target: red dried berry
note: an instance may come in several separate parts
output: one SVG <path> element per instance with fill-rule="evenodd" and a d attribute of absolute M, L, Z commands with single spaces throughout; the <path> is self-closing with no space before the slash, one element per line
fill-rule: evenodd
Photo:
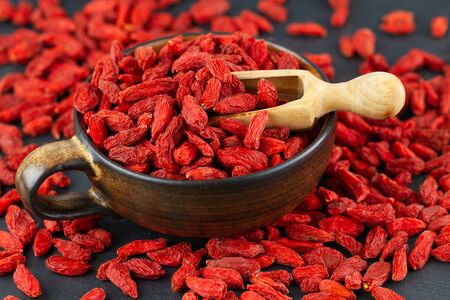
<path fill-rule="evenodd" d="M 376 38 L 372 30 L 368 28 L 361 28 L 354 33 L 352 39 L 352 43 L 355 51 L 358 55 L 362 57 L 366 57 L 375 53 L 375 46 Z"/>
<path fill-rule="evenodd" d="M 28 244 L 34 237 L 37 231 L 37 227 L 36 223 L 32 218 L 28 212 L 22 209 L 15 205 L 10 205 L 7 210 L 5 217 L 5 221 L 9 231 L 20 240 L 20 242 L 24 245 Z"/>
<path fill-rule="evenodd" d="M 106 297 L 106 292 L 101 288 L 93 288 L 93 289 L 89 291 L 80 298 L 80 300 L 104 300 Z"/>
<path fill-rule="evenodd" d="M 392 263 L 392 280 L 395 281 L 399 281 L 403 280 L 406 276 L 407 275 L 408 265 L 407 260 L 409 249 L 407 244 L 404 244 L 401 246 L 395 251 Z"/>
<path fill-rule="evenodd" d="M 170 247 L 159 250 L 148 252 L 147 255 L 150 258 L 161 265 L 168 266 L 172 266 L 172 267 L 180 265 L 184 256 L 191 251 L 190 245 L 184 242 L 182 242 Z"/>
<path fill-rule="evenodd" d="M 368 234 L 367 233 L 365 248 L 364 246 L 363 258 L 367 259 L 370 258 L 376 258 L 384 247 L 386 243 L 387 237 L 387 233 L 384 229 L 379 226 L 378 226 L 370 230 Z"/>
<path fill-rule="evenodd" d="M 239 272 L 244 279 L 248 278 L 252 274 L 260 270 L 260 266 L 258 262 L 254 259 L 248 259 L 240 257 L 225 257 L 215 260 L 206 260 L 206 267 L 213 267 L 226 268 L 233 269 Z"/>
<path fill-rule="evenodd" d="M 211 279 L 217 279 L 222 280 L 226 283 L 229 288 L 242 289 L 244 288 L 244 284 L 240 273 L 235 270 L 231 269 L 221 268 L 209 267 L 199 269 L 199 273 L 202 278 Z"/>
<path fill-rule="evenodd" d="M 312 250 L 302 255 L 302 257 L 307 265 L 320 264 L 324 265 L 328 270 L 329 273 L 332 273 L 345 258 L 340 252 L 334 249 L 328 247 L 322 246 L 324 247 L 319 247 Z"/>
<path fill-rule="evenodd" d="M 130 272 L 126 266 L 122 263 L 118 263 L 116 264 L 111 264 L 106 270 L 106 275 L 109 280 L 115 285 L 122 290 L 123 293 L 133 298 L 138 298 L 138 292 L 136 283 L 131 277 Z"/>
<path fill-rule="evenodd" d="M 304 262 L 300 255 L 291 249 L 273 241 L 261 241 L 260 243 L 264 246 L 265 254 L 275 257 L 276 263 L 283 265 L 287 265 L 292 267 L 296 267 L 304 265 Z"/>
<path fill-rule="evenodd" d="M 356 299 L 356 295 L 350 290 L 349 290 L 344 286 L 333 280 L 325 279 L 320 282 L 319 287 L 320 291 L 325 292 L 329 292 L 338 296 L 342 297 L 346 299 Z"/>
<path fill-rule="evenodd" d="M 386 262 L 375 262 L 370 265 L 367 270 L 363 277 L 363 289 L 367 291 L 372 291 L 375 287 L 382 286 L 391 275 L 391 264 Z"/>
<path fill-rule="evenodd" d="M 141 254 L 144 254 L 148 252 L 162 249 L 166 247 L 166 239 L 162 238 L 158 238 L 153 240 L 135 240 L 124 245 L 117 249 L 117 255 L 122 256 L 129 256 Z"/>
<path fill-rule="evenodd" d="M 13 275 L 13 280 L 17 288 L 30 298 L 36 298 L 40 296 L 42 292 L 39 281 L 36 278 L 28 269 L 25 265 L 21 264 L 17 266 L 17 267 Z"/>
<path fill-rule="evenodd" d="M 75 260 L 84 261 L 86 262 L 90 260 L 91 256 L 90 252 L 82 248 L 75 242 L 61 239 L 57 238 L 53 238 L 53 243 L 62 256 L 65 257 Z"/>
<path fill-rule="evenodd" d="M 410 34 L 415 31 L 414 13 L 408 11 L 399 10 L 393 11 L 383 16 L 380 26 L 380 30 L 387 33 L 395 35 L 405 35 Z"/>
<path fill-rule="evenodd" d="M 419 235 L 417 239 L 414 247 L 409 255 L 408 260 L 408 264 L 413 270 L 417 270 L 421 269 L 425 265 L 429 258 L 436 234 L 434 231 L 426 230 Z"/>
<path fill-rule="evenodd" d="M 156 262 L 145 259 L 139 258 L 135 258 L 122 262 L 130 271 L 133 276 L 138 278 L 155 280 L 160 278 L 164 276 L 166 272 L 162 269 L 161 265 Z"/>
<path fill-rule="evenodd" d="M 217 279 L 205 279 L 191 276 L 186 278 L 186 283 L 189 288 L 194 291 L 201 296 L 207 298 L 215 298 L 219 299 L 224 298 L 227 291 L 227 284 L 223 280 Z"/>
<path fill-rule="evenodd" d="M 430 28 L 431 34 L 434 38 L 439 39 L 443 38 L 446 34 L 448 29 L 448 19 L 444 16 L 438 16 L 434 18 L 433 18 L 431 22 L 431 26 Z"/>
<path fill-rule="evenodd" d="M 283 6 L 279 4 L 274 1 L 266 0 L 259 0 L 257 6 L 258 10 L 269 18 L 276 22 L 282 23 L 286 22 L 288 14 L 288 13 L 287 9 Z"/>
<path fill-rule="evenodd" d="M 71 259 L 66 257 L 53 255 L 49 257 L 46 261 L 46 265 L 48 269 L 55 273 L 65 276 L 79 276 L 84 274 L 92 267 L 85 262 Z"/>
<path fill-rule="evenodd" d="M 431 255 L 435 258 L 441 261 L 445 262 L 449 262 L 450 260 L 450 243 L 447 243 L 436 248 L 431 251 Z"/>
<path fill-rule="evenodd" d="M 379 287 L 377 287 L 373 289 L 371 293 L 372 297 L 374 297 L 375 300 L 405 300 L 405 298 L 391 290 L 387 288 Z"/>
<path fill-rule="evenodd" d="M 313 22 L 308 22 L 306 23 L 292 23 L 288 25 L 287 29 L 288 35 L 299 36 L 324 37 L 328 35 L 327 31 L 324 27 L 317 23 Z"/>
<path fill-rule="evenodd" d="M 337 281 L 341 281 L 347 277 L 345 276 L 351 275 L 355 272 L 362 272 L 366 269 L 367 265 L 367 262 L 359 257 L 360 256 L 353 256 L 349 258 L 347 258 L 340 263 L 335 269 L 332 273 L 330 279 Z"/>
<path fill-rule="evenodd" d="M 52 237 L 50 231 L 46 229 L 40 229 L 37 233 L 34 240 L 33 247 L 33 251 L 35 256 L 42 256 L 44 255 L 51 249 L 52 245 Z"/>

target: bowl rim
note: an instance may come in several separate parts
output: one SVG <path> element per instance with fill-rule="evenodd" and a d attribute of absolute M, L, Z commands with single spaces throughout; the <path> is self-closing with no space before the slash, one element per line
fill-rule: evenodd
<path fill-rule="evenodd" d="M 314 140 L 308 144 L 306 148 L 292 158 L 276 166 L 260 171 L 241 176 L 210 180 L 178 180 L 155 177 L 148 174 L 140 173 L 127 169 L 118 163 L 111 160 L 94 144 L 82 127 L 81 122 L 83 116 L 74 108 L 74 124 L 75 134 L 80 140 L 80 141 L 93 156 L 94 163 L 98 162 L 119 173 L 138 180 L 154 184 L 186 188 L 193 187 L 214 188 L 219 185 L 222 187 L 225 185 L 236 186 L 236 184 L 244 186 L 253 182 L 276 176 L 291 168 L 301 164 L 312 156 L 327 140 L 334 132 L 337 117 L 334 111 L 320 118 L 324 119 L 322 127 Z M 328 81 L 328 79 L 318 67 L 303 55 L 293 51 L 273 42 L 265 40 L 266 43 L 280 51 L 286 52 L 298 58 L 315 70 L 323 80 Z M 137 44 L 124 50 L 125 55 L 131 53 L 138 47 L 165 40 L 167 41 L 177 36 L 187 37 L 204 35 L 208 33 L 190 33 L 170 35 Z M 231 34 L 229 33 L 217 33 L 213 32 L 213 34 Z"/>

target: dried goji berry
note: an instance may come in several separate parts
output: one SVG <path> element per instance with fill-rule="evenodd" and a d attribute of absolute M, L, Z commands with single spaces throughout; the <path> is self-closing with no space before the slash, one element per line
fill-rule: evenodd
<path fill-rule="evenodd" d="M 50 231 L 44 228 L 45 229 L 40 229 L 37 233 L 34 240 L 33 247 L 33 251 L 35 256 L 42 256 L 44 255 L 51 249 L 52 245 L 52 237 Z"/>
<path fill-rule="evenodd" d="M 250 291 L 254 291 L 261 295 L 265 298 L 273 299 L 277 299 L 288 300 L 293 298 L 289 297 L 278 291 L 269 285 L 258 283 L 254 283 L 256 284 L 251 284 L 247 285 L 247 289 Z"/>
<path fill-rule="evenodd" d="M 380 29 L 384 32 L 395 35 L 402 35 L 411 34 L 415 29 L 414 13 L 409 11 L 397 10 L 398 11 L 393 11 L 383 16 L 380 26 Z"/>
<path fill-rule="evenodd" d="M 264 246 L 265 254 L 275 257 L 276 263 L 283 265 L 287 265 L 289 266 L 296 267 L 304 265 L 304 262 L 300 255 L 291 249 L 273 241 L 261 241 L 260 243 Z"/>
<path fill-rule="evenodd" d="M 343 216 L 337 215 L 339 216 L 334 216 L 324 219 L 320 221 L 319 225 L 321 229 L 331 233 L 344 233 L 351 236 L 355 237 L 362 233 L 365 227 L 360 223 L 349 218 Z"/>
<path fill-rule="evenodd" d="M 25 265 L 21 264 L 17 266 L 17 267 L 13 275 L 13 279 L 15 284 L 18 289 L 31 298 L 36 298 L 40 296 L 42 292 L 39 281 L 36 278 L 28 269 Z"/>
<path fill-rule="evenodd" d="M 366 243 L 364 248 L 363 257 L 366 259 L 370 258 L 374 258 L 378 256 L 380 252 L 384 247 L 386 243 L 387 237 L 387 233 L 384 229 L 379 226 L 377 226 L 370 230 L 366 238 Z"/>
<path fill-rule="evenodd" d="M 106 297 L 106 292 L 101 288 L 93 288 L 82 296 L 80 299 L 81 300 L 104 300 Z"/>
<path fill-rule="evenodd" d="M 352 43 L 355 51 L 359 56 L 364 57 L 374 54 L 375 50 L 375 46 L 376 38 L 372 30 L 368 28 L 361 28 L 356 31 L 353 35 L 352 39 Z"/>
<path fill-rule="evenodd" d="M 333 280 L 325 279 L 320 282 L 319 287 L 320 291 L 327 292 L 327 291 L 333 294 L 337 295 L 346 299 L 356 299 L 356 295 L 350 290 L 349 290 L 344 286 Z"/>
<path fill-rule="evenodd" d="M 228 256 L 240 256 L 248 258 L 252 258 L 264 252 L 264 248 L 256 243 L 249 241 L 242 237 L 234 239 L 218 238 L 211 239 L 207 242 L 206 246 L 208 253 L 211 258 L 216 259 Z"/>
<path fill-rule="evenodd" d="M 293 270 L 292 273 L 293 279 L 299 284 L 305 279 L 312 277 L 317 276 L 322 279 L 323 278 L 328 278 L 328 273 L 327 268 L 323 265 L 319 264 L 315 265 L 313 264 L 311 265 L 298 267 Z"/>
<path fill-rule="evenodd" d="M 20 201 L 20 198 L 18 193 L 16 189 L 12 189 L 0 197 L 0 215 L 3 215 L 6 211 L 8 207 L 12 204 L 16 203 Z"/>
<path fill-rule="evenodd" d="M 302 257 L 307 265 L 320 264 L 324 265 L 328 270 L 329 273 L 332 273 L 336 268 L 345 258 L 343 254 L 336 250 L 328 247 L 322 246 L 324 247 L 319 247 L 312 250 L 302 255 Z"/>
<path fill-rule="evenodd" d="M 65 276 L 78 276 L 82 275 L 88 271 L 92 267 L 84 261 L 74 260 L 66 257 L 54 255 L 47 258 L 46 263 L 47 268 L 53 272 Z"/>
<path fill-rule="evenodd" d="M 269 18 L 276 22 L 283 23 L 287 20 L 288 13 L 287 9 L 283 6 L 279 4 L 274 1 L 264 0 L 259 0 L 257 6 L 258 10 Z"/>
<path fill-rule="evenodd" d="M 430 256 L 432 246 L 436 237 L 436 233 L 430 230 L 426 230 L 418 236 L 414 247 L 409 255 L 408 260 L 408 264 L 413 270 L 417 270 L 421 269 L 425 265 L 428 260 Z"/>
<path fill-rule="evenodd" d="M 380 259 L 380 261 L 383 261 L 393 255 L 395 251 L 401 247 L 402 245 L 406 244 L 409 238 L 409 234 L 407 232 L 403 231 L 397 231 L 392 237 L 391 239 L 387 241 L 384 247 L 381 252 Z"/>
<path fill-rule="evenodd" d="M 82 248 L 76 243 L 72 241 L 65 240 L 57 238 L 53 238 L 53 243 L 58 250 L 61 254 L 62 256 L 75 260 L 85 261 L 89 261 L 91 257 L 91 253 L 89 251 L 85 250 Z"/>
<path fill-rule="evenodd" d="M 218 279 L 222 280 L 226 283 L 228 287 L 238 289 L 244 289 L 244 284 L 241 275 L 236 270 L 223 268 L 207 267 L 199 270 L 199 273 L 202 278 L 211 279 Z"/>
<path fill-rule="evenodd" d="M 150 258 L 161 265 L 170 266 L 179 266 L 181 263 L 184 256 L 191 251 L 190 245 L 184 242 L 182 242 L 170 247 L 159 250 L 148 252 L 147 255 Z"/>
<path fill-rule="evenodd" d="M 326 242 L 334 241 L 334 236 L 326 231 L 305 224 L 297 223 L 293 223 L 295 224 L 288 225 L 285 229 L 287 236 L 293 239 L 301 241 Z"/>
<path fill-rule="evenodd" d="M 370 265 L 367 270 L 363 277 L 363 289 L 367 291 L 372 291 L 375 287 L 382 286 L 391 275 L 391 264 L 386 262 L 375 262 Z"/>
<path fill-rule="evenodd" d="M 194 291 L 201 296 L 207 298 L 213 298 L 220 299 L 224 298 L 227 291 L 227 284 L 223 280 L 217 279 L 206 279 L 195 277 L 190 276 L 186 278 L 186 283 L 189 288 Z"/>
<path fill-rule="evenodd" d="M 206 267 L 213 267 L 226 268 L 233 269 L 239 272 L 244 279 L 248 278 L 252 274 L 260 270 L 260 265 L 255 259 L 251 259 L 239 257 L 225 257 L 215 260 L 206 260 Z"/>
<path fill-rule="evenodd" d="M 162 249 L 166 247 L 166 239 L 162 238 L 156 238 L 158 239 L 150 240 L 135 240 L 124 245 L 117 249 L 117 255 L 130 256 L 140 254 L 144 254 L 148 252 Z"/>
<path fill-rule="evenodd" d="M 17 237 L 23 245 L 25 245 L 32 241 L 37 231 L 37 227 L 36 223 L 27 211 L 24 210 L 15 205 L 10 205 L 7 210 L 5 217 L 5 221 L 9 231 L 11 232 L 11 234 Z"/>
<path fill-rule="evenodd" d="M 10 250 L 21 251 L 23 247 L 23 245 L 19 239 L 19 238 L 14 236 L 8 232 L 6 231 L 0 230 L 0 247 L 4 250 Z"/>
<path fill-rule="evenodd" d="M 433 37 L 438 39 L 442 38 L 446 35 L 448 28 L 448 19 L 444 16 L 438 16 L 434 18 L 433 18 L 431 22 L 431 26 L 430 28 L 431 34 Z"/>
<path fill-rule="evenodd" d="M 145 259 L 139 258 L 133 258 L 122 263 L 131 271 L 132 275 L 138 278 L 146 279 L 150 279 L 154 280 L 162 277 L 165 275 L 165 271 L 162 269 L 161 265 L 156 262 Z"/>
<path fill-rule="evenodd" d="M 1 258 L 0 259 L 0 276 L 11 273 L 15 271 L 17 266 L 24 263 L 26 258 L 21 254 L 23 253 L 16 252 L 8 256 Z"/>
<path fill-rule="evenodd" d="M 392 266 L 392 280 L 396 281 L 400 281 L 404 279 L 406 277 L 407 273 L 408 266 L 407 259 L 409 249 L 407 244 L 404 244 L 397 249 L 396 249 L 393 257 Z"/>
<path fill-rule="evenodd" d="M 292 282 L 293 278 L 293 277 L 288 271 L 284 270 L 275 270 L 273 271 L 260 272 L 257 274 L 263 275 L 270 278 L 276 282 L 278 282 L 282 283 L 286 286 L 290 286 Z"/>
<path fill-rule="evenodd" d="M 337 281 L 342 281 L 346 276 L 351 275 L 355 272 L 361 272 L 365 270 L 367 266 L 367 262 L 359 257 L 360 256 L 352 256 L 352 257 L 344 259 L 335 269 L 332 273 L 330 279 Z"/>
<path fill-rule="evenodd" d="M 326 37 L 328 33 L 327 32 L 327 31 L 324 27 L 317 23 L 313 22 L 307 22 L 305 23 L 292 23 L 288 25 L 287 30 L 288 34 L 295 36 L 303 36 L 322 37 Z"/>
<path fill-rule="evenodd" d="M 339 40 L 339 48 L 341 53 L 344 57 L 349 58 L 353 57 L 355 51 L 354 46 L 352 40 L 350 36 L 341 36 Z"/>
<path fill-rule="evenodd" d="M 362 282 L 363 282 L 362 276 L 360 272 L 357 271 L 345 276 L 345 287 L 350 290 L 360 290 L 362 286 Z"/>
<path fill-rule="evenodd" d="M 435 258 L 441 261 L 445 262 L 449 262 L 450 260 L 450 254 L 449 256 L 450 250 L 450 243 L 447 243 L 436 248 L 431 251 L 431 255 Z"/>
<path fill-rule="evenodd" d="M 267 285 L 271 287 L 275 290 L 282 293 L 283 294 L 288 294 L 289 292 L 288 288 L 282 283 L 281 282 L 277 282 L 259 272 L 257 273 L 252 275 L 249 279 L 250 282 L 254 284 L 263 284 Z"/>
<path fill-rule="evenodd" d="M 337 245 L 338 244 L 347 250 L 350 254 L 355 255 L 362 255 L 364 249 L 364 245 L 351 236 L 348 235 L 343 233 L 334 233 L 336 241 Z"/>
<path fill-rule="evenodd" d="M 109 280 L 115 285 L 121 289 L 123 293 L 133 298 L 138 298 L 138 292 L 136 283 L 131 277 L 130 272 L 127 267 L 127 266 L 122 263 L 116 263 L 118 264 L 113 264 L 109 266 L 106 270 L 106 275 Z"/>

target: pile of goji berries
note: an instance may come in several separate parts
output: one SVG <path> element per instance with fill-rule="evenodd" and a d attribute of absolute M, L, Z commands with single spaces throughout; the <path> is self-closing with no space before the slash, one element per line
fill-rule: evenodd
<path fill-rule="evenodd" d="M 157 54 L 150 45 L 137 48 L 133 55 L 122 55 L 122 46 L 114 41 L 110 54 L 97 63 L 90 83 L 79 83 L 74 98 L 75 108 L 83 114 L 88 133 L 98 148 L 106 152 L 109 158 L 122 164 L 128 169 L 162 178 L 201 180 L 223 178 L 230 176 L 241 176 L 277 165 L 299 153 L 308 142 L 308 133 L 298 133 L 293 137 L 288 127 L 265 128 L 268 118 L 268 111 L 258 112 L 247 125 L 236 120 L 220 117 L 217 126 L 208 126 L 208 113 L 225 114 L 240 113 L 261 108 L 269 108 L 278 105 L 277 90 L 270 81 L 261 78 L 257 85 L 257 95 L 245 92 L 244 84 L 230 72 L 260 69 L 299 69 L 299 63 L 291 54 L 284 52 L 277 53 L 269 51 L 265 42 L 240 32 L 232 35 L 215 36 L 211 34 L 199 36 L 192 40 L 184 41 L 182 35 L 171 39 Z"/>
<path fill-rule="evenodd" d="M 305 295 L 302 299 L 356 299 L 355 291 L 369 291 L 375 299 L 404 299 L 400 295 L 382 286 L 387 280 L 399 281 L 405 279 L 409 270 L 422 269 L 431 256 L 444 262 L 450 261 L 450 67 L 439 57 L 419 49 L 412 49 L 391 66 L 376 49 L 375 33 L 364 27 L 340 40 L 339 46 L 344 57 L 361 56 L 360 74 L 379 70 L 393 72 L 403 81 L 407 94 L 407 104 L 399 117 L 382 121 L 368 120 L 351 113 L 338 113 L 336 141 L 323 182 L 293 211 L 271 224 L 240 236 L 209 239 L 204 248 L 194 249 L 186 242 L 168 246 L 164 238 L 134 241 L 118 248 L 116 258 L 105 262 L 97 269 L 97 278 L 111 282 L 132 298 L 139 296 L 135 278 L 155 280 L 166 275 L 163 266 L 179 267 L 171 279 L 173 291 L 184 292 L 183 299 L 289 299 L 289 287 L 295 282 Z M 257 152 L 269 138 L 289 144 L 289 139 L 305 143 L 304 135 L 290 137 L 284 132 L 263 128 L 265 116 L 259 114 L 250 131 L 245 125 L 234 123 L 206 131 L 204 109 L 227 113 L 232 103 L 217 105 L 231 96 L 241 104 L 264 107 L 276 105 L 275 92 L 268 81 L 261 81 L 258 95 L 243 94 L 243 90 L 228 72 L 243 69 L 279 67 L 281 59 L 296 64 L 289 56 L 276 57 L 270 52 L 264 61 L 252 51 L 263 52 L 265 44 L 248 36 L 273 31 L 269 20 L 247 9 L 233 17 L 224 15 L 230 8 L 228 1 L 197 1 L 186 11 L 175 17 L 163 10 L 178 1 L 168 0 L 114 1 L 104 0 L 92 1 L 72 17 L 68 17 L 57 0 L 41 0 L 35 9 L 25 0 L 14 6 L 7 0 L 0 0 L 0 19 L 22 26 L 31 25 L 34 29 L 22 28 L 0 38 L 0 63 L 26 63 L 25 72 L 6 75 L 0 81 L 0 148 L 6 158 L 0 160 L 0 185 L 13 186 L 15 172 L 22 159 L 38 145 L 23 145 L 22 134 L 36 136 L 51 131 L 56 139 L 73 135 L 72 118 L 73 99 L 85 114 L 86 125 L 93 140 L 104 151 L 117 148 L 110 157 L 136 171 L 147 172 L 147 161 L 126 161 L 128 148 L 151 149 L 140 152 L 151 157 L 158 148 L 158 140 L 166 139 L 160 148 L 173 153 L 152 165 L 152 176 L 168 176 L 174 166 L 192 166 L 191 161 L 203 159 L 210 168 L 211 155 L 235 147 Z M 111 233 L 96 227 L 98 216 L 62 221 L 44 220 L 42 229 L 28 212 L 16 205 L 20 200 L 15 188 L 0 196 L 0 215 L 4 214 L 8 231 L 0 231 L 0 275 L 13 274 L 12 278 L 18 289 L 31 298 L 44 294 L 38 279 L 27 269 L 23 248 L 32 244 L 34 255 L 44 258 L 53 246 L 60 254 L 46 257 L 45 264 L 52 272 L 64 276 L 81 276 L 93 267 L 88 263 L 93 255 L 112 245 Z M 209 22 L 213 30 L 245 32 L 233 35 L 220 47 L 225 38 L 203 37 L 198 45 L 186 43 L 177 38 L 157 54 L 148 48 L 141 48 L 133 55 L 121 55 L 122 48 L 169 34 L 193 31 Z M 406 11 L 393 11 L 382 19 L 379 29 L 393 35 L 411 34 L 415 31 L 414 14 Z M 257 9 L 275 22 L 286 22 L 288 13 L 283 0 L 259 0 Z M 333 12 L 329 22 L 335 27 L 343 26 L 348 16 L 350 1 L 329 0 Z M 67 187 L 71 181 L 60 172 L 48 178 L 39 189 L 40 194 L 55 194 L 57 189 Z M 317 23 L 290 25 L 289 33 L 321 37 L 327 35 Z M 334 73 L 331 55 L 325 53 L 307 55 L 331 77 Z M 248 166 L 225 164 L 226 172 L 216 160 L 214 172 L 225 176 L 246 174 Z M 430 22 L 431 35 L 436 38 L 445 37 L 447 30 L 447 18 L 437 17 Z M 103 299 L 107 296 L 102 288 L 94 288 L 81 299 Z M 426 178 L 416 192 L 407 187 L 418 174 Z M 255 171 L 268 167 L 272 160 L 262 160 L 249 171 Z M 418 72 L 423 67 L 437 74 L 425 80 Z M 152 82 L 163 96 L 147 95 Z M 189 179 L 204 179 L 205 172 L 189 174 Z M 288 158 L 284 150 L 266 156 Z M 413 249 L 408 249 L 408 240 L 418 234 Z M 83 81 L 94 70 L 92 85 Z M 180 124 L 184 124 L 185 140 L 181 143 Z M 337 243 L 345 250 L 341 252 L 333 248 Z M 119 121 L 110 115 L 120 115 Z M 245 290 L 239 297 L 235 293 Z"/>

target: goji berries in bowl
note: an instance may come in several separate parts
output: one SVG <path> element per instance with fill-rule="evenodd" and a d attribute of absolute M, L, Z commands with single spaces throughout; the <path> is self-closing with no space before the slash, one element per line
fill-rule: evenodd
<path fill-rule="evenodd" d="M 158 39 L 123 52 L 118 43 L 113 43 L 111 54 L 98 63 L 89 83 L 79 84 L 75 102 L 75 135 L 72 139 L 44 145 L 31 153 L 23 162 L 17 173 L 16 184 L 25 206 L 40 216 L 51 219 L 64 219 L 112 211 L 149 229 L 181 236 L 205 237 L 238 234 L 269 223 L 296 207 L 317 183 L 325 169 L 334 140 L 336 116 L 333 112 L 321 118 L 310 132 L 290 132 L 284 128 L 264 129 L 264 115 L 246 125 L 222 119 L 217 126 L 208 125 L 208 115 L 241 112 L 278 104 L 276 90 L 271 83 L 263 80 L 257 83 L 254 91 L 245 91 L 242 84 L 230 71 L 254 69 L 303 68 L 325 79 L 318 69 L 305 58 L 278 45 L 239 33 L 231 35 L 189 35 Z M 54 196 L 41 196 L 37 194 L 38 187 L 50 174 L 67 169 L 84 170 L 93 185 L 87 192 Z M 289 92 L 279 90 L 280 99 Z"/>

